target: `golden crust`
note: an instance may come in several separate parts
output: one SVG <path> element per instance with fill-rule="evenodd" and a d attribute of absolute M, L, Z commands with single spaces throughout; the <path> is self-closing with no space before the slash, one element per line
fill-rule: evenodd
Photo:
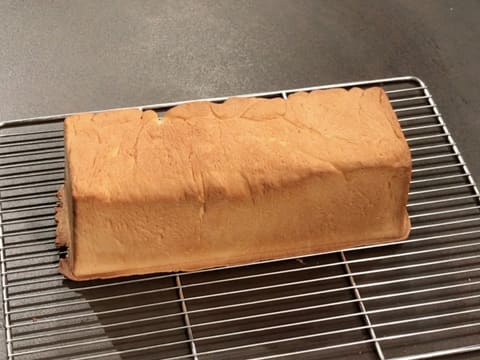
<path fill-rule="evenodd" d="M 73 226 L 71 243 L 76 249 L 61 266 L 61 271 L 74 280 L 165 271 L 189 270 L 250 262 L 279 257 L 292 256 L 405 238 L 410 228 L 406 208 L 411 170 L 410 152 L 384 90 L 379 88 L 361 89 L 355 88 L 348 91 L 339 89 L 294 94 L 285 99 L 232 98 L 221 104 L 198 102 L 173 107 L 160 121 L 154 111 L 127 110 L 71 116 L 65 122 L 66 161 L 71 192 L 70 211 L 63 212 Z"/>

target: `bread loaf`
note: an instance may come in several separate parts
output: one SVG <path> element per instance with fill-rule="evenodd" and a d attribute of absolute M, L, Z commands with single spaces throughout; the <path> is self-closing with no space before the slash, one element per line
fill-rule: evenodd
<path fill-rule="evenodd" d="M 223 103 L 195 102 L 171 108 L 160 120 L 154 111 L 126 110 L 76 115 L 65 119 L 65 161 L 66 179 L 58 214 L 57 243 L 68 247 L 68 256 L 60 261 L 60 271 L 71 279 L 80 280 L 160 272 L 184 271 L 254 262 L 267 259 L 296 256 L 407 238 L 410 226 L 406 208 L 411 172 L 411 161 L 409 149 L 387 97 L 381 88 L 360 89 L 354 88 L 295 93 L 286 99 L 232 98 Z"/>

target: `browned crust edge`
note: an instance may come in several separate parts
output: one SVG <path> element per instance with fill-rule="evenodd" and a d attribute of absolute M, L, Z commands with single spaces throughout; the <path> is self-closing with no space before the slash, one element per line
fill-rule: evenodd
<path fill-rule="evenodd" d="M 68 233 L 67 221 L 65 205 L 65 188 L 63 184 L 57 192 L 57 205 L 55 209 L 56 233 L 55 245 L 58 247 L 68 247 Z M 59 272 L 65 276 L 69 279 L 74 280 L 83 280 L 76 277 L 72 272 L 69 265 L 67 259 L 59 259 Z M 68 248 L 67 249 L 67 256 L 68 254 Z"/>
<path fill-rule="evenodd" d="M 57 198 L 57 205 L 55 209 L 56 232 L 56 236 L 55 245 L 59 247 L 67 246 L 67 233 L 68 229 L 67 229 L 65 212 L 64 205 L 64 198 L 65 194 L 64 189 L 64 184 L 59 189 L 56 194 Z"/>

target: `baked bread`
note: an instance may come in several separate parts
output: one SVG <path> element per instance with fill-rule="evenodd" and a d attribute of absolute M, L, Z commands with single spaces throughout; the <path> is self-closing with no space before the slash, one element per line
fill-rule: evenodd
<path fill-rule="evenodd" d="M 68 247 L 68 256 L 60 261 L 60 271 L 71 279 L 80 280 L 160 272 L 184 271 L 254 262 L 267 259 L 289 257 L 402 239 L 408 236 L 410 225 L 406 208 L 411 172 L 411 161 L 409 149 L 387 97 L 380 87 L 365 89 L 354 88 L 350 90 L 338 89 L 296 93 L 286 99 L 232 98 L 223 103 L 195 102 L 171 108 L 160 120 L 154 111 L 126 110 L 75 115 L 65 119 L 65 140 L 66 180 L 58 213 L 57 243 Z"/>

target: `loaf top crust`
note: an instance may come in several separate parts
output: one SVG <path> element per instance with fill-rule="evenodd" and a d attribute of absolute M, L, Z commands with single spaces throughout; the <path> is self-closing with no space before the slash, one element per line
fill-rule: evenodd
<path fill-rule="evenodd" d="M 364 90 L 357 88 L 323 90 L 291 94 L 288 99 L 232 98 L 220 104 L 208 102 L 194 102 L 171 108 L 160 120 L 154 111 L 124 110 L 70 116 L 65 121 L 66 162 L 74 200 L 90 200 L 106 202 L 121 202 L 170 200 L 175 201 L 193 199 L 202 202 L 213 199 L 246 199 L 273 189 L 284 188 L 303 180 L 329 172 L 340 173 L 348 179 L 349 171 L 373 167 L 411 167 L 410 153 L 394 112 L 383 89 L 375 87 Z"/>

